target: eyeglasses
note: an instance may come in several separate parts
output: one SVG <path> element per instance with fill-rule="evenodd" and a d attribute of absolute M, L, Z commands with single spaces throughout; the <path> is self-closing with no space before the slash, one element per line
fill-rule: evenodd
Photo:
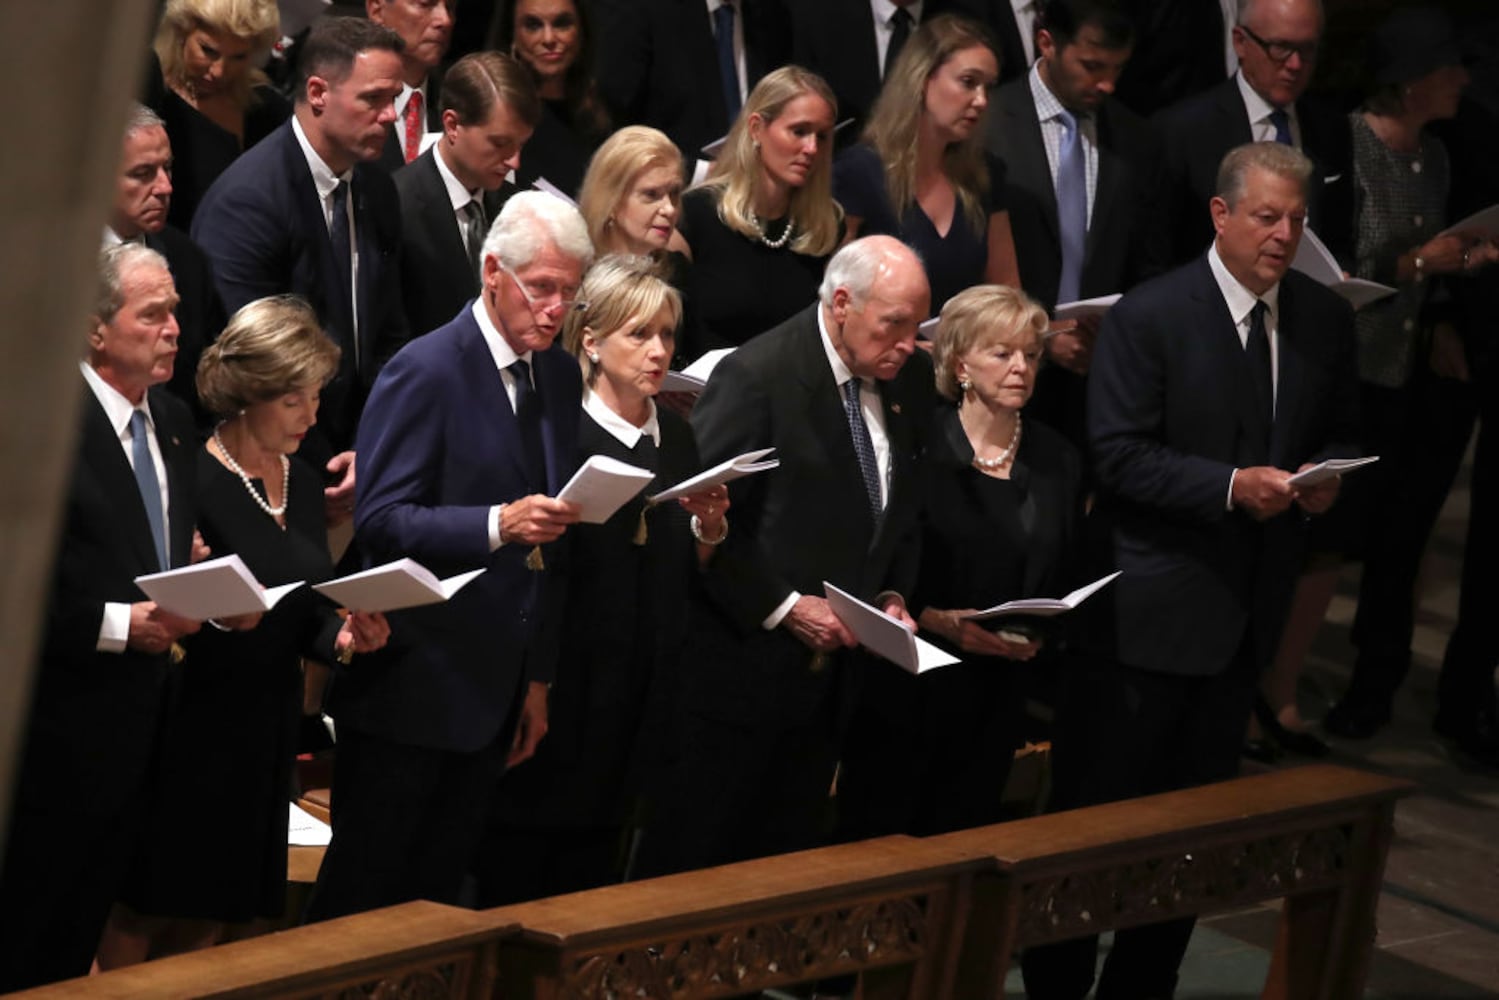
<path fill-rule="evenodd" d="M 1298 44 L 1278 40 L 1266 41 L 1245 25 L 1240 24 L 1236 27 L 1265 51 L 1267 56 L 1276 63 L 1285 63 L 1294 55 L 1298 55 L 1304 63 L 1310 60 L 1317 54 L 1319 46 L 1317 41 Z"/>
<path fill-rule="evenodd" d="M 533 315 L 539 312 L 567 314 L 575 309 L 587 309 L 587 303 L 579 300 L 564 298 L 567 293 L 563 288 L 550 282 L 529 285 L 521 280 L 511 269 L 500 263 L 499 268 L 510 277 L 521 294 Z"/>

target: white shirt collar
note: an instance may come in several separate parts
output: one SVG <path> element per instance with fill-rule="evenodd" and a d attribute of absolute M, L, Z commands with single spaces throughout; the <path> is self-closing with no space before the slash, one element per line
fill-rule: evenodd
<path fill-rule="evenodd" d="M 1278 282 L 1262 295 L 1257 296 L 1229 272 L 1220 255 L 1215 241 L 1209 248 L 1208 260 L 1211 271 L 1228 307 L 1230 315 L 1236 325 L 1242 325 L 1253 309 L 1257 301 L 1264 301 L 1273 317 L 1278 315 Z"/>
<path fill-rule="evenodd" d="M 353 172 L 352 167 L 342 175 L 334 173 L 312 146 L 298 118 L 293 114 L 292 127 L 296 138 L 302 150 L 312 176 L 313 181 L 320 200 L 325 201 L 330 197 L 339 182 L 351 180 Z"/>
<path fill-rule="evenodd" d="M 533 361 L 531 350 L 517 356 L 503 335 L 492 321 L 484 305 L 484 299 L 482 295 L 473 303 L 472 311 L 487 346 L 498 369 L 503 372 L 517 360 L 523 360 L 530 366 Z M 535 378 L 533 366 L 533 385 Z"/>
<path fill-rule="evenodd" d="M 1043 122 L 1057 119 L 1066 108 L 1049 87 L 1041 75 L 1040 68 L 1041 59 L 1037 59 L 1028 73 L 1028 78 L 1039 121 Z M 1080 121 L 1089 116 L 1085 113 L 1070 112 L 1076 121 Z"/>
<path fill-rule="evenodd" d="M 633 449 L 643 435 L 648 435 L 657 446 L 660 442 L 660 433 L 657 412 L 653 400 L 647 399 L 649 414 L 644 426 L 637 427 L 611 409 L 591 387 L 584 386 L 582 409 L 602 428 L 628 448 Z"/>
<path fill-rule="evenodd" d="M 706 0 L 706 5 L 710 18 L 716 10 L 725 5 L 725 0 Z"/>
<path fill-rule="evenodd" d="M 820 302 L 816 310 L 819 331 L 823 347 L 833 373 L 836 383 L 840 390 L 848 380 L 855 377 L 851 372 L 833 345 L 827 326 L 825 308 Z"/>
<path fill-rule="evenodd" d="M 1035 5 L 1036 0 L 1010 0 L 1012 9 L 1016 14 L 1023 14 L 1032 9 Z"/>
<path fill-rule="evenodd" d="M 890 25 L 891 19 L 899 6 L 891 0 L 871 0 L 871 6 L 877 23 L 881 25 Z M 905 6 L 905 10 L 909 13 L 915 22 L 920 23 L 923 0 L 918 0 Z"/>
<path fill-rule="evenodd" d="M 443 182 L 453 208 L 455 212 L 462 211 L 471 201 L 480 196 L 478 192 L 470 192 L 456 177 L 445 162 L 444 158 L 440 150 L 440 141 L 432 150 L 433 157 L 436 162 L 438 172 Z"/>
<path fill-rule="evenodd" d="M 80 361 L 80 366 L 83 376 L 104 410 L 116 437 L 123 437 L 130 424 L 133 412 L 138 409 L 144 412 L 148 429 L 154 433 L 154 424 L 148 403 L 148 395 L 143 398 L 140 406 L 135 406 L 116 389 L 105 381 L 92 366 L 85 361 Z"/>
<path fill-rule="evenodd" d="M 1265 121 L 1276 108 L 1255 91 L 1244 77 L 1242 70 L 1235 72 L 1235 79 L 1251 125 Z M 1296 116 L 1294 103 L 1284 109 L 1289 120 L 1295 120 Z"/>

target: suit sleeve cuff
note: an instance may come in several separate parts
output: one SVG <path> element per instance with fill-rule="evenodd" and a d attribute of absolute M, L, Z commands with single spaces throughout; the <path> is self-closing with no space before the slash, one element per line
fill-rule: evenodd
<path fill-rule="evenodd" d="M 767 631 L 775 630 L 802 595 L 798 592 L 792 591 L 762 622 L 762 628 Z"/>
<path fill-rule="evenodd" d="M 120 653 L 125 651 L 128 642 L 131 608 L 129 603 L 106 602 L 96 645 L 97 652 Z"/>
<path fill-rule="evenodd" d="M 1233 494 L 1233 488 L 1238 469 L 1234 469 L 1231 473 L 1228 484 L 1227 493 L 1225 499 L 1225 511 L 1234 511 Z"/>

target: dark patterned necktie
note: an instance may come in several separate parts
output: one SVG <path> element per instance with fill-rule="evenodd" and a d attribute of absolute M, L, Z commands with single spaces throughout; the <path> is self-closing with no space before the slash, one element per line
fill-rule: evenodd
<path fill-rule="evenodd" d="M 861 379 L 851 377 L 844 385 L 844 403 L 854 449 L 859 465 L 872 515 L 878 521 L 882 512 L 880 474 L 873 444 L 863 414 L 860 401 Z"/>

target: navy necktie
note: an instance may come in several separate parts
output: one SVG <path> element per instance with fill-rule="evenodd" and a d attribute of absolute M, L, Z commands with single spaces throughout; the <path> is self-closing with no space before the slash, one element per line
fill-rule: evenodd
<path fill-rule="evenodd" d="M 731 2 L 723 2 L 713 13 L 715 37 L 722 89 L 728 121 L 730 125 L 737 119 L 742 105 L 734 45 L 734 30 L 735 8 Z"/>
<path fill-rule="evenodd" d="M 862 411 L 860 399 L 861 379 L 851 377 L 844 385 L 844 402 L 853 445 L 863 480 L 871 512 L 877 523 L 882 513 L 880 474 L 873 444 Z"/>
<path fill-rule="evenodd" d="M 1250 376 L 1258 406 L 1268 425 L 1273 423 L 1273 377 L 1270 348 L 1265 319 L 1268 307 L 1264 301 L 1257 301 L 1252 311 L 1245 347 Z"/>
<path fill-rule="evenodd" d="M 543 493 L 546 488 L 545 463 L 541 435 L 541 402 L 531 380 L 530 364 L 518 358 L 508 368 L 515 380 L 515 411 L 525 453 L 525 463 L 532 488 Z"/>
<path fill-rule="evenodd" d="M 1072 113 L 1064 109 L 1057 116 L 1063 127 L 1062 142 L 1058 161 L 1056 190 L 1059 234 L 1061 249 L 1061 269 L 1056 301 L 1063 303 L 1080 299 L 1080 288 L 1086 248 L 1087 222 L 1086 157 L 1078 122 Z"/>
<path fill-rule="evenodd" d="M 1272 110 L 1268 117 L 1274 128 L 1274 141 L 1288 146 L 1293 145 L 1293 142 L 1289 126 L 1289 115 L 1285 109 L 1277 107 Z"/>
<path fill-rule="evenodd" d="M 883 79 L 888 79 L 891 70 L 902 48 L 910 36 L 913 24 L 913 18 L 905 8 L 901 7 L 896 9 L 890 20 L 891 34 L 886 53 L 882 76 Z"/>
<path fill-rule="evenodd" d="M 340 180 L 333 191 L 332 210 L 329 228 L 329 236 L 340 290 L 339 295 L 351 304 L 350 318 L 351 322 L 356 314 L 354 302 L 351 230 L 349 220 L 348 204 L 350 185 L 348 181 Z M 357 367 L 359 359 L 357 330 L 350 330 L 349 336 L 354 348 L 354 362 Z"/>
<path fill-rule="evenodd" d="M 164 515 L 157 470 L 149 448 L 146 418 L 143 411 L 136 409 L 131 414 L 132 455 L 135 479 L 144 505 L 160 569 L 165 570 L 169 568 L 164 522 Z"/>

